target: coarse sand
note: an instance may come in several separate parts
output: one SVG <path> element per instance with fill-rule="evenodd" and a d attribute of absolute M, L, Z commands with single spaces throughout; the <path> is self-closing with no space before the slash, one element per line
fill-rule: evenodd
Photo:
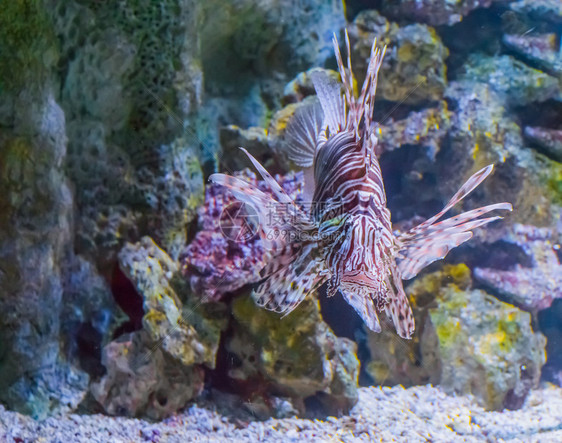
<path fill-rule="evenodd" d="M 101 415 L 70 415 L 38 421 L 18 413 L 8 411 L 0 405 L 0 442 L 7 442 L 183 442 L 353 442 L 357 441 L 438 442 L 562 442 L 562 388 L 546 385 L 530 393 L 522 409 L 513 411 L 486 412 L 469 397 L 447 395 L 437 387 L 419 386 L 406 389 L 399 387 L 385 388 L 373 387 L 360 389 L 358 402 L 349 415 L 338 418 L 328 417 L 322 421 L 295 418 L 266 420 L 246 423 L 223 416 L 211 409 L 195 405 L 176 415 L 160 422 Z"/>

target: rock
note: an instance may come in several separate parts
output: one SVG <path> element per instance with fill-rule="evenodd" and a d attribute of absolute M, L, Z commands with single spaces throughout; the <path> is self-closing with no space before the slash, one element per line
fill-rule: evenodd
<path fill-rule="evenodd" d="M 147 0 L 127 1 L 120 0 L 113 2 L 69 1 L 52 1 L 59 37 L 65 42 L 61 56 L 67 72 L 64 82 L 65 107 L 69 112 L 69 121 L 79 117 L 103 121 L 104 125 L 121 133 L 108 135 L 118 145 L 131 155 L 138 148 L 150 149 L 170 142 L 180 134 L 182 129 L 177 119 L 182 119 L 197 109 L 202 91 L 202 78 L 196 50 L 189 42 L 196 39 L 197 4 L 190 0 L 165 0 L 157 5 Z M 112 124 L 107 122 L 116 112 L 120 115 Z M 117 100 L 121 109 L 115 109 L 113 100 Z M 129 136 L 129 143 L 123 143 Z"/>
<path fill-rule="evenodd" d="M 465 71 L 459 76 L 459 80 L 475 81 L 487 84 L 494 91 L 509 105 L 522 106 L 528 105 L 533 102 L 542 102 L 554 97 L 558 92 L 559 87 L 557 79 L 535 69 L 531 68 L 510 56 L 502 56 L 488 57 L 480 55 L 470 57 L 463 69 Z"/>
<path fill-rule="evenodd" d="M 61 331 L 65 350 L 68 356 L 73 358 L 73 363 L 85 371 L 92 377 L 98 377 L 104 372 L 101 363 L 102 347 L 111 341 L 119 326 L 125 319 L 122 312 L 118 308 L 108 283 L 90 262 L 78 255 L 68 254 L 63 263 L 63 303 Z"/>
<path fill-rule="evenodd" d="M 151 339 L 147 331 L 137 331 L 122 336 L 104 347 L 102 360 L 107 372 L 100 381 L 92 384 L 91 389 L 94 398 L 102 405 L 107 413 L 113 415 L 142 416 L 157 420 L 174 413 L 202 391 L 204 382 L 204 370 L 197 366 L 188 367 L 177 364 Z"/>
<path fill-rule="evenodd" d="M 511 9 L 517 12 L 526 14 L 537 20 L 543 20 L 555 23 L 562 23 L 562 5 L 556 0 L 519 0 L 510 4 Z"/>
<path fill-rule="evenodd" d="M 178 270 L 177 264 L 149 238 L 145 237 L 137 244 L 127 244 L 119 254 L 120 268 L 131 281 L 143 299 L 144 315 L 142 321 L 142 330 L 121 336 L 104 347 L 102 360 L 107 372 L 99 380 L 92 384 L 91 391 L 95 399 L 111 414 L 135 416 L 143 415 L 154 419 L 160 419 L 176 411 L 202 392 L 204 377 L 204 367 L 214 369 L 221 331 L 226 327 L 226 318 L 221 305 L 203 307 L 187 298 L 187 292 L 180 278 L 174 277 Z"/>
<path fill-rule="evenodd" d="M 240 364 L 230 368 L 229 376 L 237 380 L 242 380 L 255 391 L 260 389 L 260 385 L 270 386 L 267 392 L 278 392 L 292 399 L 294 405 L 304 414 L 304 402 L 314 398 L 314 402 L 320 405 L 324 412 L 332 415 L 345 413 L 357 402 L 357 381 L 359 365 L 356 356 L 356 345 L 348 339 L 336 337 L 321 319 L 318 301 L 310 296 L 292 313 L 282 318 L 277 314 L 260 308 L 248 297 L 239 297 L 233 302 L 232 311 L 236 322 L 233 333 L 227 340 L 227 349 L 235 356 Z"/>
<path fill-rule="evenodd" d="M 461 0 L 452 2 L 448 0 L 400 0 L 388 3 L 383 3 L 382 10 L 383 14 L 397 20 L 405 20 L 422 22 L 433 26 L 442 25 L 451 25 L 460 21 L 468 14 L 475 9 L 488 7 L 494 2 L 498 3 L 505 0 Z"/>
<path fill-rule="evenodd" d="M 224 325 L 222 321 L 217 323 L 206 319 L 201 309 L 197 309 L 192 303 L 183 304 L 178 291 L 181 287 L 175 287 L 180 283 L 173 280 L 178 270 L 178 265 L 148 237 L 144 237 L 138 244 L 127 244 L 119 254 L 120 268 L 132 282 L 143 299 L 144 314 L 143 319 L 143 329 L 147 331 L 151 339 L 159 344 L 165 352 L 185 365 L 205 364 L 209 367 L 214 367 L 220 332 Z M 201 326 L 201 331 L 196 327 Z"/>
<path fill-rule="evenodd" d="M 510 305 L 501 302 L 481 290 L 463 291 L 447 285 L 440 293 L 437 300 L 438 307 L 429 310 L 431 321 L 435 328 L 439 342 L 442 370 L 440 385 L 448 392 L 473 394 L 482 406 L 492 410 L 517 409 L 521 407 L 530 390 L 537 386 L 543 365 L 546 359 L 544 349 L 546 341 L 540 333 L 534 333 L 531 327 L 531 319 L 530 315 Z"/>
<path fill-rule="evenodd" d="M 558 130 L 536 127 L 525 127 L 524 134 L 529 140 L 539 145 L 549 157 L 559 162 L 562 162 L 562 130 Z"/>
<path fill-rule="evenodd" d="M 0 400 L 12 408 L 42 419 L 49 414 L 75 408 L 84 396 L 88 375 L 69 365 L 61 349 L 61 315 L 63 307 L 63 261 L 71 236 L 70 213 L 72 206 L 72 197 L 63 173 L 63 162 L 66 150 L 66 142 L 64 114 L 55 99 L 51 87 L 44 85 L 29 85 L 14 101 L 14 126 L 4 129 L 0 138 L 0 181 L 2 214 L 0 218 L 2 251 L 0 255 L 0 309 L 5 313 L 0 321 L 0 341 L 5 345 L 0 361 Z"/>
<path fill-rule="evenodd" d="M 154 236 L 175 258 L 187 235 L 186 227 L 195 215 L 195 206 L 201 202 L 203 195 L 203 181 L 197 156 L 198 141 L 183 137 L 185 122 L 199 107 L 202 90 L 202 76 L 196 48 L 188 42 L 196 41 L 197 29 L 195 22 L 199 10 L 191 0 L 167 0 L 156 5 L 147 0 L 106 2 L 52 0 L 52 11 L 59 39 L 63 42 L 59 69 L 62 74 L 62 106 L 67 116 L 69 144 L 68 171 L 76 190 L 78 237 L 77 250 L 92 259 L 102 268 L 114 267 L 115 255 L 125 241 L 135 241 L 144 235 Z"/>
<path fill-rule="evenodd" d="M 67 146 L 65 114 L 56 98 L 58 86 L 51 75 L 57 61 L 58 47 L 48 10 L 42 2 L 12 2 L 3 6 L 0 15 L 0 117 L 3 126 L 0 132 L 0 308 L 2 314 L 0 321 L 0 402 L 12 409 L 40 418 L 75 409 L 87 392 L 88 375 L 67 358 L 62 320 L 64 297 L 64 258 L 70 253 L 72 196 L 63 170 Z"/>
<path fill-rule="evenodd" d="M 446 93 L 450 109 L 456 110 L 451 118 L 451 126 L 446 144 L 441 147 L 438 173 L 435 179 L 439 184 L 440 193 L 446 190 L 443 201 L 449 198 L 471 173 L 491 163 L 495 165 L 495 171 L 464 204 L 465 210 L 483 202 L 508 201 L 517 209 L 502 223 L 518 223 L 533 224 L 537 226 L 553 226 L 558 218 L 558 211 L 554 205 L 558 198 L 556 192 L 558 172 L 558 165 L 532 150 L 526 149 L 521 134 L 521 130 L 506 111 L 506 107 L 500 95 L 496 94 L 489 86 L 479 82 L 463 81 L 451 83 Z M 479 238 L 496 235 L 492 226 L 475 234 Z"/>
<path fill-rule="evenodd" d="M 531 35 L 504 35 L 503 42 L 508 48 L 515 51 L 533 63 L 537 64 L 551 75 L 562 76 L 562 55 L 557 44 L 557 36 L 553 33 L 549 34 Z"/>
<path fill-rule="evenodd" d="M 265 160 L 271 153 L 266 131 L 261 127 L 252 127 L 243 129 L 235 125 L 228 125 L 220 129 L 220 141 L 222 149 L 222 162 L 227 169 L 234 170 L 242 170 L 250 164 L 247 156 L 238 148 L 242 147 L 248 150 L 260 163 L 265 164 Z"/>
<path fill-rule="evenodd" d="M 50 77 L 50 71 L 58 61 L 59 49 L 54 27 L 47 7 L 41 2 L 15 2 L 3 6 L 0 16 L 0 87 L 2 91 L 3 101 L 8 98 L 6 92 L 20 92 L 32 86 L 41 89 L 44 83 Z M 15 114 L 11 113 L 12 119 Z"/>
<path fill-rule="evenodd" d="M 367 65 L 373 40 L 376 36 L 379 46 L 387 45 L 387 50 L 381 70 L 377 90 L 377 98 L 397 102 L 409 104 L 419 104 L 423 102 L 441 100 L 446 86 L 446 69 L 445 60 L 448 55 L 448 51 L 433 28 L 420 24 L 415 24 L 399 27 L 395 22 L 389 22 L 376 11 L 363 11 L 356 18 L 350 30 L 354 55 L 354 65 L 359 84 L 361 84 Z"/>
<path fill-rule="evenodd" d="M 488 409 L 496 410 L 520 408 L 531 388 L 537 385 L 545 359 L 545 338 L 539 333 L 532 332 L 530 315 L 511 305 L 499 301 L 483 291 L 473 289 L 469 269 L 464 265 L 446 266 L 442 270 L 426 275 L 409 286 L 407 291 L 413 299 L 417 328 L 414 340 L 406 343 L 383 335 L 369 334 L 369 346 L 373 358 L 367 369 L 376 381 L 391 385 L 397 383 L 410 384 L 438 383 L 447 393 L 472 394 L 481 405 Z"/>
<path fill-rule="evenodd" d="M 196 216 L 196 210 L 203 203 L 204 195 L 204 185 L 201 167 L 194 150 L 187 139 L 180 137 L 168 145 L 163 145 L 157 150 L 159 166 L 156 170 L 152 167 L 144 167 L 139 169 L 137 173 L 138 180 L 134 193 L 140 204 L 150 209 L 145 210 L 136 224 L 146 224 L 146 228 L 163 246 L 173 259 L 177 260 L 186 243 L 189 224 Z"/>
<path fill-rule="evenodd" d="M 424 109 L 418 112 L 414 111 L 409 113 L 405 118 L 395 120 L 391 117 L 386 120 L 381 124 L 378 136 L 379 142 L 377 149 L 381 152 L 388 152 L 406 145 L 420 146 L 427 147 L 430 156 L 434 158 L 444 140 L 450 125 L 451 112 L 447 109 L 447 105 L 445 101 L 440 101 L 438 107 Z"/>
<path fill-rule="evenodd" d="M 470 284 L 470 272 L 464 265 L 456 266 L 445 265 L 442 271 L 429 274 L 423 276 L 423 283 L 416 280 L 406 288 L 410 300 L 415 303 L 414 312 L 416 324 L 416 329 L 411 340 L 403 340 L 393 332 L 390 323 L 386 322 L 389 327 L 384 329 L 381 334 L 367 333 L 367 344 L 370 356 L 367 366 L 367 372 L 373 378 L 375 383 L 391 386 L 399 384 L 406 386 L 428 384 L 439 384 L 442 370 L 439 349 L 440 343 L 429 317 L 428 309 L 436 306 L 435 299 L 445 282 L 466 289 Z"/>
<path fill-rule="evenodd" d="M 292 0 L 275 1 L 269 0 L 236 0 L 226 5 L 222 2 L 212 1 L 206 3 L 203 8 L 205 18 L 201 34 L 203 65 L 213 86 L 220 81 L 222 87 L 233 84 L 233 80 L 237 78 L 233 73 L 237 73 L 250 67 L 262 77 L 266 74 L 271 75 L 272 71 L 295 74 L 314 65 L 320 65 L 333 55 L 331 38 L 333 33 L 343 28 L 345 21 L 342 5 L 338 2 L 326 2 L 315 0 L 296 1 Z M 239 89 L 247 87 L 236 80 Z"/>
<path fill-rule="evenodd" d="M 550 229 L 540 229 L 533 226 L 517 225 L 501 241 L 517 247 L 523 252 L 524 256 L 508 269 L 498 269 L 479 267 L 474 269 L 475 279 L 510 302 L 528 311 L 535 312 L 550 307 L 554 300 L 562 297 L 562 265 L 559 258 L 560 245 Z"/>

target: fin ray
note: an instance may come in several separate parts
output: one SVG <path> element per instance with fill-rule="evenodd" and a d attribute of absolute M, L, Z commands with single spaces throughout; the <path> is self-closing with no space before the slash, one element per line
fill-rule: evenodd
<path fill-rule="evenodd" d="M 345 102 L 341 94 L 340 84 L 331 78 L 323 71 L 313 71 L 311 76 L 316 92 L 324 113 L 324 122 L 328 127 L 332 136 L 346 127 L 346 119 Z"/>
<path fill-rule="evenodd" d="M 381 327 L 373 300 L 369 297 L 345 291 L 340 290 L 347 303 L 352 306 L 357 313 L 363 320 L 366 326 L 371 330 L 378 333 L 381 332 Z"/>
<path fill-rule="evenodd" d="M 402 283 L 402 279 L 399 271 L 395 266 L 391 266 L 392 286 L 395 292 L 393 296 L 389 298 L 389 303 L 386 305 L 385 310 L 387 314 L 392 320 L 398 335 L 405 339 L 410 339 L 415 329 L 415 322 L 412 310 L 406 294 L 405 294 Z"/>
<path fill-rule="evenodd" d="M 504 202 L 485 206 L 468 211 L 441 221 L 437 222 L 447 211 L 471 192 L 491 173 L 493 166 L 489 165 L 471 176 L 455 194 L 440 212 L 414 228 L 398 237 L 397 242 L 401 247 L 399 254 L 400 259 L 398 266 L 402 278 L 407 280 L 413 278 L 425 267 L 437 260 L 444 258 L 450 250 L 469 240 L 472 236 L 472 230 L 494 221 L 503 218 L 499 216 L 480 218 L 482 216 L 494 210 L 512 210 L 512 204 Z"/>
<path fill-rule="evenodd" d="M 256 289 L 252 293 L 252 297 L 258 305 L 270 310 L 287 315 L 295 309 L 304 299 L 309 293 L 321 285 L 328 277 L 325 269 L 323 260 L 318 257 L 315 258 L 310 255 L 317 245 L 313 244 L 309 244 L 299 253 L 293 256 L 294 260 L 290 263 L 279 267 L 277 271 L 271 275 Z"/>

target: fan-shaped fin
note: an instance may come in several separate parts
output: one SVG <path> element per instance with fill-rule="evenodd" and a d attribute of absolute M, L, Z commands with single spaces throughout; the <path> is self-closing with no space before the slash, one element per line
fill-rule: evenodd
<path fill-rule="evenodd" d="M 287 265 L 279 266 L 277 271 L 271 275 L 256 290 L 252 292 L 252 296 L 258 305 L 270 310 L 287 315 L 294 310 L 311 291 L 319 287 L 328 277 L 323 260 L 318 257 L 312 257 L 312 254 L 316 247 L 314 244 L 309 244 L 296 255 L 293 262 Z"/>
<path fill-rule="evenodd" d="M 278 218 L 272 221 L 271 210 L 280 204 L 271 196 L 264 193 L 251 184 L 235 177 L 220 173 L 210 175 L 209 180 L 212 182 L 223 186 L 229 190 L 237 200 L 252 207 L 257 214 L 259 223 L 257 229 L 266 249 L 270 249 L 279 247 L 280 242 L 276 242 L 272 233 L 275 229 L 289 229 L 290 223 L 289 219 L 285 220 Z"/>
<path fill-rule="evenodd" d="M 285 133 L 284 147 L 290 160 L 299 166 L 304 168 L 312 166 L 316 150 L 317 140 L 322 128 L 324 116 L 320 103 L 317 99 L 308 103 L 302 104 L 295 112 L 288 124 Z"/>

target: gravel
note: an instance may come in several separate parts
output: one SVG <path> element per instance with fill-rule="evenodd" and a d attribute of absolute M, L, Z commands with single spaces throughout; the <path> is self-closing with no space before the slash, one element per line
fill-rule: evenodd
<path fill-rule="evenodd" d="M 211 409 L 195 405 L 176 415 L 160 422 L 101 415 L 72 415 L 50 418 L 40 422 L 21 414 L 8 411 L 0 405 L 0 442 L 104 442 L 242 442 L 246 441 L 285 442 L 324 442 L 328 441 L 357 442 L 363 441 L 434 442 L 562 442 L 562 388 L 546 385 L 530 393 L 522 409 L 513 411 L 489 412 L 482 409 L 469 397 L 447 395 L 437 387 L 419 386 L 406 389 L 399 386 L 390 388 L 373 387 L 360 389 L 358 402 L 349 415 L 338 418 L 328 416 L 325 420 L 291 419 L 271 419 L 260 422 L 243 422 L 223 416 Z"/>

